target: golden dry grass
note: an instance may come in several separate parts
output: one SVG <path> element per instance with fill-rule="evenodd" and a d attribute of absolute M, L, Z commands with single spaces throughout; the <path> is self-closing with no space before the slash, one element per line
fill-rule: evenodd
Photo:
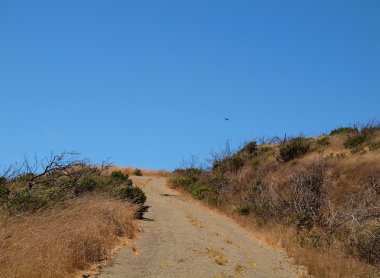
<path fill-rule="evenodd" d="M 209 257 L 211 259 L 217 264 L 220 265 L 225 265 L 229 262 L 228 261 L 221 252 L 212 248 L 208 247 L 206 247 L 205 250 L 206 253 Z"/>
<path fill-rule="evenodd" d="M 92 195 L 78 198 L 56 206 L 52 208 L 29 215 L 24 215 L 8 218 L 1 223 L 0 230 L 0 277 L 73 277 L 81 270 L 85 270 L 109 257 L 115 247 L 125 242 L 127 238 L 133 238 L 136 231 L 136 226 L 134 222 L 136 207 L 126 202 L 101 196 Z"/>
<path fill-rule="evenodd" d="M 151 170 L 138 168 L 130 167 L 114 166 L 109 169 L 110 172 L 118 170 L 122 171 L 124 174 L 128 174 L 129 176 L 133 176 L 136 169 L 140 169 L 142 173 L 143 176 L 158 177 L 167 177 L 171 174 L 165 170 Z"/>

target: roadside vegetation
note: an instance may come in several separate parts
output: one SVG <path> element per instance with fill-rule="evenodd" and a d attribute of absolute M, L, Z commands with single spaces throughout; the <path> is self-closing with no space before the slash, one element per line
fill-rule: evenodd
<path fill-rule="evenodd" d="M 379 274 L 380 262 L 380 147 L 380 125 L 375 123 L 370 123 L 364 126 L 343 127 L 335 129 L 328 135 L 312 138 L 301 136 L 283 139 L 277 138 L 257 144 L 254 140 L 236 151 L 231 151 L 229 146 L 217 153 L 213 153 L 207 167 L 200 167 L 193 163 L 175 171 L 171 180 L 171 186 L 183 191 L 234 218 L 247 228 L 252 229 L 257 236 L 271 244 L 285 248 L 297 263 L 307 266 L 309 273 L 318 277 L 374 277 Z"/>
<path fill-rule="evenodd" d="M 113 170 L 120 170 L 125 174 L 137 176 L 142 176 L 161 177 L 167 177 L 171 174 L 165 170 L 151 170 L 143 169 L 128 167 L 120 167 L 114 166 L 110 168 Z"/>
<path fill-rule="evenodd" d="M 126 243 L 126 239 L 135 237 L 136 229 L 135 220 L 143 217 L 143 213 L 149 208 L 145 205 L 146 197 L 143 191 L 134 185 L 128 175 L 121 170 L 113 170 L 110 164 L 92 165 L 74 153 L 64 153 L 59 155 L 53 155 L 42 160 L 34 159 L 26 159 L 22 164 L 14 164 L 4 170 L 0 178 L 0 277 L 65 277 L 77 275 L 81 271 L 86 270 L 110 257 L 113 249 L 121 244 Z"/>

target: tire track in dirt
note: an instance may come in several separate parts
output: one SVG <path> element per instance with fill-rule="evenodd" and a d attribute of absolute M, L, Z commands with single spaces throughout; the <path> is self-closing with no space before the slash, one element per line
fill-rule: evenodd
<path fill-rule="evenodd" d="M 112 266 L 105 267 L 98 276 L 103 278 L 128 277 L 208 277 L 212 278 L 233 277 L 297 277 L 296 269 L 281 251 L 268 248 L 261 243 L 253 240 L 249 233 L 225 217 L 218 215 L 203 207 L 187 201 L 179 196 L 177 192 L 166 186 L 167 178 L 134 177 L 134 183 L 142 187 L 147 196 L 147 202 L 151 207 L 140 225 L 141 232 L 137 239 L 133 241 L 133 248 L 124 248 L 118 251 L 117 257 L 114 261 Z"/>

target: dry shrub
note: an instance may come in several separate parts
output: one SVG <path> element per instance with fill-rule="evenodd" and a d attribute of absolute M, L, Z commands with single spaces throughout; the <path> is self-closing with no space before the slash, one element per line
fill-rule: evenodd
<path fill-rule="evenodd" d="M 0 277 L 63 277 L 74 276 L 77 271 L 84 269 L 107 258 L 115 247 L 121 243 L 123 238 L 133 238 L 137 227 L 134 221 L 137 206 L 122 201 L 100 196 L 93 195 L 80 197 L 46 210 L 27 215 L 15 216 L 4 221 L 0 229 L 0 262 L 1 268 Z"/>
<path fill-rule="evenodd" d="M 299 166 L 298 167 L 284 170 L 277 169 L 277 173 L 271 173 L 266 170 L 260 172 L 256 171 L 256 177 L 251 177 L 251 192 L 248 201 L 251 205 L 256 217 L 266 221 L 270 220 L 284 223 L 293 224 L 300 228 L 310 228 L 321 219 L 321 209 L 325 196 L 325 189 L 328 179 L 323 161 L 313 161 Z"/>
<path fill-rule="evenodd" d="M 292 223 L 296 224 L 299 228 L 304 227 L 310 229 L 318 221 L 321 216 L 321 209 L 325 197 L 324 190 L 327 184 L 327 180 L 323 163 L 319 162 L 314 162 L 299 169 L 292 171 L 283 187 L 278 190 L 278 194 L 280 195 L 280 210 Z"/>
<path fill-rule="evenodd" d="M 286 162 L 302 156 L 308 152 L 310 150 L 311 142 L 307 139 L 301 136 L 293 138 L 292 138 L 288 140 L 284 139 L 279 145 L 279 159 Z"/>

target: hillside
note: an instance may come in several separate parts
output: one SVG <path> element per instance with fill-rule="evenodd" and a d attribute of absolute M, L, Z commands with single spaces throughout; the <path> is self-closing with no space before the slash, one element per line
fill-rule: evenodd
<path fill-rule="evenodd" d="M 70 153 L 64 153 L 60 155 L 53 155 L 40 161 L 36 159 L 32 162 L 27 160 L 20 164 L 11 165 L 3 174 L 0 180 L 0 277 L 73 277 L 95 265 L 103 263 L 110 257 L 115 248 L 126 243 L 136 235 L 138 229 L 135 221 L 141 217 L 148 207 L 144 205 L 146 198 L 144 192 L 134 185 L 128 175 L 119 170 L 112 169 L 109 165 L 102 165 L 94 166 Z"/>
<path fill-rule="evenodd" d="M 122 249 L 114 267 L 104 268 L 99 274 L 108 277 L 142 277 L 189 277 L 196 263 L 198 276 L 225 277 L 229 275 L 235 277 L 259 277 L 270 275 L 277 277 L 304 276 L 304 270 L 295 266 L 277 247 L 284 248 L 297 265 L 306 266 L 308 273 L 316 277 L 378 277 L 380 262 L 380 125 L 369 124 L 362 127 L 346 127 L 336 129 L 327 134 L 314 138 L 300 136 L 288 138 L 276 138 L 258 143 L 252 140 L 233 153 L 228 146 L 219 153 L 213 153 L 208 167 L 197 167 L 193 164 L 169 174 L 163 171 L 150 171 L 106 165 L 91 165 L 86 161 L 78 159 L 75 153 L 64 153 L 33 162 L 26 160 L 22 164 L 9 166 L 0 179 L 0 277 L 72 277 L 90 273 L 92 268 L 97 272 L 112 255 L 116 248 L 129 242 L 131 248 Z M 147 217 L 138 226 L 136 220 L 141 219 L 150 205 Z M 220 212 L 237 221 L 239 225 L 215 212 Z M 131 242 L 138 231 L 142 231 L 140 238 Z M 167 179 L 172 189 L 166 187 Z"/>
<path fill-rule="evenodd" d="M 253 141 L 247 144 L 238 151 L 232 152 L 227 149 L 218 154 L 213 154 L 210 167 L 198 168 L 193 165 L 183 169 L 177 169 L 171 182 L 172 187 L 187 192 L 195 198 L 203 201 L 236 219 L 244 226 L 269 243 L 283 247 L 294 257 L 297 263 L 308 266 L 309 272 L 318 277 L 366 277 L 374 275 L 380 264 L 380 132 L 379 125 L 369 124 L 362 127 L 348 127 L 335 129 L 329 134 L 314 138 L 306 138 L 302 136 L 282 139 L 278 138 L 259 144 Z"/>

